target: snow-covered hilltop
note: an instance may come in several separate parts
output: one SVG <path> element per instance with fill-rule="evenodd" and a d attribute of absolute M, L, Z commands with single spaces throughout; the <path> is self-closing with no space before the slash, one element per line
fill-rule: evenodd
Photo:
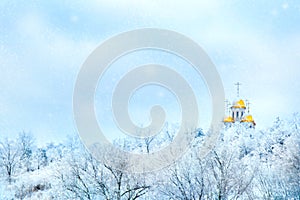
<path fill-rule="evenodd" d="M 190 150 L 175 164 L 163 170 L 145 174 L 130 174 L 102 164 L 95 160 L 85 149 L 78 138 L 69 138 L 68 142 L 58 145 L 50 144 L 42 148 L 37 148 L 32 137 L 22 132 L 17 139 L 10 138 L 1 140 L 0 149 L 1 182 L 0 191 L 1 199 L 183 199 L 187 200 L 194 199 L 300 199 L 300 114 L 295 114 L 288 120 L 276 119 L 273 126 L 265 130 L 250 129 L 243 126 L 232 126 L 223 130 L 215 148 L 203 159 L 199 158 L 197 153 L 206 136 L 199 129 L 195 133 L 196 139 Z M 148 140 L 124 141 L 116 141 L 116 145 L 118 144 L 130 151 L 146 153 L 150 153 L 171 140 L 174 135 L 171 130 L 165 130 L 165 134 L 157 138 L 152 138 Z M 120 167 L 125 167 L 127 163 L 119 163 Z M 112 157 L 117 157 L 112 151 Z"/>

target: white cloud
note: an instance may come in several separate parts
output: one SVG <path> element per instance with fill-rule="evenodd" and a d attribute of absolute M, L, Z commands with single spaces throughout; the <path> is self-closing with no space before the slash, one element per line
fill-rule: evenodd
<path fill-rule="evenodd" d="M 289 8 L 289 4 L 287 3 L 283 3 L 282 6 L 283 9 L 285 10 Z"/>
<path fill-rule="evenodd" d="M 111 15 L 124 15 L 130 16 L 132 13 L 132 16 L 137 15 L 144 18 L 145 17 L 149 19 L 152 18 L 154 21 L 156 18 L 158 23 L 161 19 L 162 20 L 170 19 L 175 21 L 188 20 L 201 16 L 205 16 L 207 17 L 218 14 L 218 10 L 221 9 L 221 5 L 220 1 L 215 0 L 205 1 L 195 1 L 189 0 L 185 1 L 175 0 L 166 0 L 162 1 L 158 0 L 132 0 L 128 1 L 120 0 L 113 1 L 105 0 L 99 0 L 97 1 L 81 1 L 81 5 L 86 8 L 89 8 L 88 11 L 97 13 L 101 10 L 107 10 L 111 11 Z"/>
<path fill-rule="evenodd" d="M 20 130 L 35 131 L 34 134 L 46 134 L 46 132 L 53 134 L 52 137 L 56 137 L 63 132 L 66 134 L 72 134 L 74 129 L 72 122 L 72 94 L 74 81 L 76 77 L 76 73 L 87 56 L 94 48 L 97 44 L 92 40 L 76 40 L 66 33 L 51 24 L 38 12 L 25 13 L 14 21 L 10 28 L 11 33 L 8 40 L 0 47 L 0 89 L 1 96 L 0 101 L 1 118 L 6 118 L 0 124 L 0 132 L 7 131 L 17 134 Z M 49 119 L 48 114 L 50 111 L 53 116 L 53 120 Z"/>

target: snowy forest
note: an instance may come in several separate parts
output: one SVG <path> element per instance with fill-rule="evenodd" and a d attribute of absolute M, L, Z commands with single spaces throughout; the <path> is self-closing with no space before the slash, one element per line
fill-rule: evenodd
<path fill-rule="evenodd" d="M 160 171 L 141 174 L 131 174 L 100 163 L 89 154 L 76 136 L 70 136 L 64 143 L 58 144 L 50 143 L 42 147 L 38 147 L 33 136 L 22 131 L 17 138 L 2 138 L 0 145 L 0 164 L 1 170 L 0 199 L 103 199 L 107 200 L 164 199 L 185 200 L 210 199 L 300 199 L 300 114 L 294 114 L 288 119 L 277 118 L 272 126 L 263 130 L 245 128 L 241 125 L 223 129 L 214 149 L 202 160 L 196 154 L 205 134 L 199 129 L 195 140 L 190 150 L 174 164 Z M 172 139 L 172 130 L 166 130 L 163 137 L 158 138 L 154 137 L 143 141 L 123 141 L 123 145 L 128 148 L 147 153 L 154 151 L 158 143 L 163 142 L 162 138 L 168 140 Z M 120 163 L 120 168 L 127 165 L 125 163 Z"/>

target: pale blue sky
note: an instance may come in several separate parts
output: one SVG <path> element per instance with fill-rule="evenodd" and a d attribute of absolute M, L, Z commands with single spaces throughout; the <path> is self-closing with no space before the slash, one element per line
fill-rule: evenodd
<path fill-rule="evenodd" d="M 257 123 L 257 127 L 261 128 L 271 125 L 277 116 L 285 117 L 295 111 L 299 111 L 300 77 L 300 2 L 284 0 L 266 1 L 241 1 L 235 0 L 223 1 L 213 0 L 200 2 L 196 1 L 160 1 L 156 0 L 108 1 L 103 0 L 87 2 L 82 0 L 78 1 L 14 1 L 2 0 L 0 6 L 0 137 L 14 135 L 23 130 L 34 133 L 39 143 L 64 139 L 66 134 L 73 134 L 76 130 L 72 113 L 72 93 L 77 74 L 81 65 L 94 48 L 110 37 L 119 33 L 137 28 L 149 27 L 170 29 L 181 33 L 193 39 L 201 45 L 215 64 L 223 81 L 226 97 L 232 100 L 235 96 L 234 82 L 242 82 L 241 95 L 252 102 L 251 110 Z M 207 101 L 206 94 L 198 94 L 199 101 L 203 102 Z M 159 58 L 158 62 L 166 62 Z"/>

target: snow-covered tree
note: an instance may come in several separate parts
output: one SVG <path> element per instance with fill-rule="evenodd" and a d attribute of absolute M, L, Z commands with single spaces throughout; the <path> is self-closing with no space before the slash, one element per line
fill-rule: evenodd
<path fill-rule="evenodd" d="M 18 142 L 13 140 L 6 139 L 0 143 L 0 166 L 2 167 L 7 178 L 7 180 L 11 185 L 12 180 L 14 176 L 18 171 L 20 167 L 21 159 L 23 155 L 22 147 Z"/>
<path fill-rule="evenodd" d="M 132 200 L 137 199 L 146 194 L 150 187 L 143 178 L 143 176 L 127 173 L 124 170 L 126 169 L 127 165 L 126 159 L 121 158 L 112 150 L 109 152 L 111 153 L 110 157 L 115 158 L 118 168 L 116 168 L 106 164 L 102 164 L 98 161 L 88 152 L 87 152 L 81 144 L 75 145 L 71 145 L 80 147 L 64 160 L 64 167 L 59 170 L 56 177 L 59 179 L 63 187 L 69 192 L 64 193 L 68 198 L 91 199 L 97 199 L 97 198 L 110 200 L 111 199 L 121 200 L 125 199 Z"/>
<path fill-rule="evenodd" d="M 207 133 L 192 133 L 197 137 L 186 154 L 172 165 L 162 170 L 150 173 L 138 174 L 126 172 L 130 164 L 129 159 L 112 149 L 101 149 L 101 153 L 106 152 L 107 162 L 98 161 L 88 152 L 80 141 L 78 137 L 69 137 L 67 141 L 62 144 L 50 144 L 37 148 L 32 137 L 26 133 L 22 133 L 16 138 L 2 139 L 0 143 L 0 167 L 1 171 L 0 182 L 0 193 L 1 199 L 116 199 L 120 200 L 127 199 L 182 199 L 186 200 L 195 199 L 300 199 L 300 114 L 296 114 L 289 120 L 276 119 L 272 127 L 262 130 L 249 129 L 238 125 L 227 128 L 221 131 L 221 135 L 212 151 L 204 158 L 198 155 Z M 116 147 L 135 153 L 150 153 L 168 144 L 173 138 L 175 134 L 174 130 L 166 127 L 161 134 L 147 140 L 143 139 L 135 140 L 123 140 L 115 141 Z"/>
<path fill-rule="evenodd" d="M 25 166 L 25 170 L 28 172 L 31 170 L 33 170 L 32 162 L 33 152 L 34 139 L 32 135 L 27 133 L 23 131 L 23 132 L 19 134 L 18 139 L 19 144 L 20 142 L 22 154 L 21 157 L 21 161 L 23 165 L 24 168 Z"/>

